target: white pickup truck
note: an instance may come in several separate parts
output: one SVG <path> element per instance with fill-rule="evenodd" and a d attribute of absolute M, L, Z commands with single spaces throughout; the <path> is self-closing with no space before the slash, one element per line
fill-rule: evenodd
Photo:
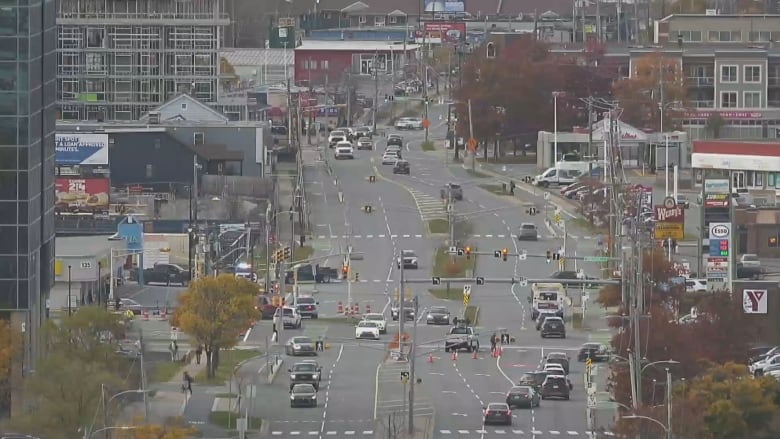
<path fill-rule="evenodd" d="M 445 339 L 445 352 L 464 350 L 471 352 L 479 351 L 479 343 L 478 334 L 473 327 L 459 325 L 451 328 L 449 333 Z"/>

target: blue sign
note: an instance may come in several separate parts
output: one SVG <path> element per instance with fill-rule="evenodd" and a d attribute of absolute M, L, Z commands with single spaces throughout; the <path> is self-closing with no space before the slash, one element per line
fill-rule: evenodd
<path fill-rule="evenodd" d="M 118 224 L 118 236 L 125 241 L 127 250 L 132 251 L 137 251 L 142 252 L 144 247 L 144 241 L 143 224 L 133 217 L 129 216 Z"/>
<path fill-rule="evenodd" d="M 329 116 L 338 115 L 339 111 L 339 107 L 324 107 L 318 109 L 318 115 L 321 116 Z"/>

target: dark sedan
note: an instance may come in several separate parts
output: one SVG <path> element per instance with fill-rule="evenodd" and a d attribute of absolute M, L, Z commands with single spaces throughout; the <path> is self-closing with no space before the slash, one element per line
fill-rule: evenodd
<path fill-rule="evenodd" d="M 530 386 L 538 391 L 541 387 L 548 374 L 546 371 L 535 371 L 533 372 L 528 372 L 523 374 L 519 380 L 518 383 L 519 386 Z"/>
<path fill-rule="evenodd" d="M 515 407 L 530 408 L 539 407 L 541 398 L 539 393 L 531 386 L 515 386 L 509 390 L 506 396 L 506 403 L 510 408 Z"/>
<path fill-rule="evenodd" d="M 594 362 L 605 362 L 609 360 L 609 350 L 607 346 L 601 343 L 585 343 L 580 348 L 578 352 L 577 359 L 580 362 L 585 362 L 589 357 Z"/>
<path fill-rule="evenodd" d="M 512 425 L 512 415 L 511 410 L 507 404 L 503 403 L 489 403 L 484 412 L 484 419 L 483 421 L 484 425 L 493 424 L 508 425 Z"/>
<path fill-rule="evenodd" d="M 426 324 L 433 325 L 449 325 L 451 318 L 450 313 L 446 307 L 440 306 L 434 306 L 430 308 L 426 317 Z"/>
<path fill-rule="evenodd" d="M 575 271 L 558 271 L 551 274 L 549 278 L 554 279 L 561 280 L 564 285 L 569 285 L 565 280 L 597 280 L 597 278 L 579 273 Z M 590 288 L 594 286 L 593 284 L 585 284 L 586 288 Z M 579 286 L 582 284 L 570 284 L 573 286 Z"/>

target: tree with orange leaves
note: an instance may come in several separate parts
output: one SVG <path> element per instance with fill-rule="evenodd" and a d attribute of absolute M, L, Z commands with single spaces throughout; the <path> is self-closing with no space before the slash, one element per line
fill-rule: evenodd
<path fill-rule="evenodd" d="M 13 330 L 11 323 L 7 320 L 0 320 L 0 400 L 4 406 L 10 399 L 9 395 L 11 388 L 11 375 L 14 363 L 21 351 L 22 345 L 22 340 L 21 333 Z M 9 408 L 0 406 L 0 410 Z"/>
<path fill-rule="evenodd" d="M 115 435 L 120 439 L 186 439 L 196 435 L 197 429 L 191 426 L 187 425 L 183 419 L 180 417 L 171 420 L 164 424 L 148 424 L 137 422 L 133 425 L 126 428 L 118 430 Z"/>
<path fill-rule="evenodd" d="M 661 131 L 662 125 L 664 130 L 668 131 L 677 127 L 679 123 L 675 118 L 679 111 L 687 105 L 688 99 L 688 90 L 684 73 L 680 61 L 666 56 L 659 52 L 647 54 L 633 62 L 632 70 L 630 77 L 616 82 L 613 87 L 613 95 L 618 101 L 623 110 L 622 120 L 639 128 L 647 128 Z"/>

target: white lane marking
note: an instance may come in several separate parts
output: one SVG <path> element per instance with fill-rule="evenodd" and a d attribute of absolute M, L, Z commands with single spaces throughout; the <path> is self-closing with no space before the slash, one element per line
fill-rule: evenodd
<path fill-rule="evenodd" d="M 340 360 L 343 353 L 344 347 L 341 343 L 339 350 L 338 356 L 331 367 L 328 378 L 328 382 L 325 388 L 324 396 L 324 400 L 323 413 L 319 437 L 321 439 L 325 428 L 326 421 L 328 408 L 330 387 L 333 382 L 333 378 L 334 372 Z"/>
<path fill-rule="evenodd" d="M 567 434 L 571 436 L 575 436 L 579 434 L 578 433 L 577 431 L 567 431 Z"/>
<path fill-rule="evenodd" d="M 363 433 L 365 435 L 372 435 L 374 433 L 373 430 L 364 430 Z"/>
<path fill-rule="evenodd" d="M 370 239 L 375 237 L 373 236 L 375 235 L 366 235 L 366 238 Z"/>
<path fill-rule="evenodd" d="M 345 430 L 344 435 L 350 436 L 355 434 L 355 431 L 346 431 Z"/>
<path fill-rule="evenodd" d="M 440 433 L 443 434 L 451 434 L 451 431 L 449 430 L 440 430 Z"/>
<path fill-rule="evenodd" d="M 335 435 L 338 433 L 335 431 L 329 431 L 324 434 L 331 436 L 329 435 Z"/>
<path fill-rule="evenodd" d="M 250 335 L 253 328 L 251 327 L 247 329 L 243 338 L 243 341 L 245 344 Z"/>
<path fill-rule="evenodd" d="M 407 234 L 405 234 L 404 233 L 403 238 L 408 238 L 411 236 Z"/>
<path fill-rule="evenodd" d="M 458 430 L 458 433 L 463 434 L 468 434 L 471 432 L 468 430 Z"/>
<path fill-rule="evenodd" d="M 386 236 L 385 234 L 381 234 L 377 236 L 380 238 L 385 238 Z"/>
<path fill-rule="evenodd" d="M 321 433 L 318 431 L 309 431 L 308 434 L 314 436 L 312 435 L 317 435 Z"/>
<path fill-rule="evenodd" d="M 552 430 L 548 432 L 552 435 L 559 435 L 560 433 L 560 431 L 559 431 Z"/>
<path fill-rule="evenodd" d="M 279 436 L 283 434 L 283 432 L 279 431 L 274 431 L 270 433 L 274 436 Z"/>

